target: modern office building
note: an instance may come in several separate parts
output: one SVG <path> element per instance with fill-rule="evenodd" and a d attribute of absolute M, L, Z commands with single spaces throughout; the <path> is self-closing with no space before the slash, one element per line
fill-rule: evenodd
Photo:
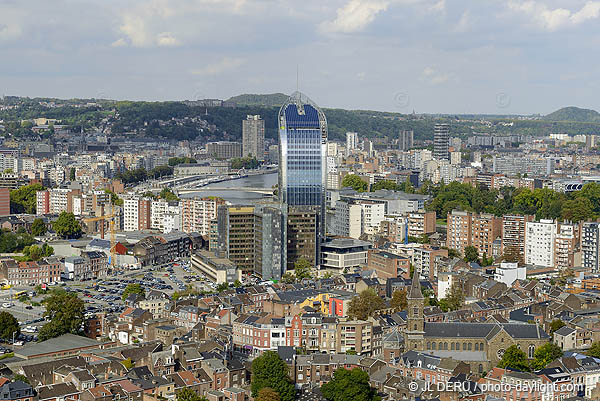
<path fill-rule="evenodd" d="M 398 147 L 399 151 L 406 151 L 412 148 L 414 143 L 414 131 L 412 130 L 403 130 L 399 132 Z"/>
<path fill-rule="evenodd" d="M 255 215 L 255 260 L 254 271 L 258 274 L 265 280 L 279 280 L 285 272 L 285 243 L 284 235 L 286 223 L 281 208 L 274 205 L 264 206 L 256 206 Z"/>
<path fill-rule="evenodd" d="M 449 139 L 450 129 L 449 124 L 436 124 L 434 130 L 434 152 L 433 156 L 435 160 L 450 160 L 449 147 Z"/>
<path fill-rule="evenodd" d="M 264 143 L 265 133 L 265 121 L 258 115 L 248 115 L 246 119 L 242 123 L 242 154 L 244 157 L 249 156 L 253 156 L 260 161 L 265 160 L 265 147 Z"/>
<path fill-rule="evenodd" d="M 309 258 L 316 265 L 320 262 L 319 244 L 325 240 L 325 193 L 326 171 L 327 123 L 324 114 L 315 103 L 299 92 L 295 92 L 281 108 L 278 116 L 279 132 L 279 179 L 280 201 L 288 222 L 285 237 L 288 245 L 287 258 L 287 267 L 293 265 L 299 255 L 308 256 L 307 252 L 314 249 L 314 254 Z M 314 218 L 314 239 L 306 238 L 306 227 L 300 231 L 292 227 L 292 219 L 301 226 L 313 224 Z M 302 238 L 291 238 L 296 234 Z M 293 248 L 299 246 L 303 247 L 298 249 Z"/>

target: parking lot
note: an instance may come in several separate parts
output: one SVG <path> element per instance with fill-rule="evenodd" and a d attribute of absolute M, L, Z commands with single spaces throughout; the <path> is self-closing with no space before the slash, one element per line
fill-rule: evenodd
<path fill-rule="evenodd" d="M 109 313 L 121 313 L 126 307 L 122 299 L 123 293 L 128 284 L 140 284 L 147 293 L 152 290 L 158 290 L 172 296 L 175 291 L 182 292 L 190 288 L 199 292 L 212 292 L 216 290 L 216 285 L 196 271 L 191 268 L 189 259 L 184 259 L 161 265 L 147 267 L 126 272 L 120 272 L 103 279 L 82 281 L 74 280 L 68 280 L 63 282 L 58 286 L 68 292 L 75 292 L 86 304 L 86 317 L 102 312 Z M 45 310 L 43 306 L 32 306 L 31 303 L 41 303 L 46 295 L 37 294 L 25 303 L 11 298 L 11 294 L 15 294 L 21 291 L 33 291 L 32 287 L 16 287 L 9 290 L 0 291 L 0 306 L 11 313 L 19 321 L 22 333 L 18 340 L 24 343 L 37 340 L 37 332 L 46 321 L 42 318 Z M 4 351 L 0 347 L 0 354 Z M 49 290 L 54 286 L 48 286 Z"/>

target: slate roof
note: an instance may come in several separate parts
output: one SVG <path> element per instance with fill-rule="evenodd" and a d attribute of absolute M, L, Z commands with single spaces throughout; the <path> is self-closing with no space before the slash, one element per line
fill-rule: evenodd
<path fill-rule="evenodd" d="M 490 339 L 501 330 L 504 329 L 512 338 L 519 339 L 542 339 L 549 338 L 549 335 L 542 330 L 536 324 L 523 324 L 505 323 L 501 324 L 481 323 L 452 322 L 448 323 L 425 323 L 424 327 L 425 337 L 469 338 L 482 338 Z"/>

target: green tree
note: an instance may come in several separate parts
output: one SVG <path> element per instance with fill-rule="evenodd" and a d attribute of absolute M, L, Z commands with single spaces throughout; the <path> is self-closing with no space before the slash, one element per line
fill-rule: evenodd
<path fill-rule="evenodd" d="M 179 401 L 206 401 L 206 398 L 197 394 L 197 393 L 190 388 L 183 388 L 176 393 L 176 400 Z"/>
<path fill-rule="evenodd" d="M 31 228 L 31 232 L 33 236 L 43 236 L 46 234 L 47 230 L 46 224 L 44 223 L 43 219 L 39 218 L 35 218 L 33 222 Z"/>
<path fill-rule="evenodd" d="M 84 320 L 85 306 L 84 302 L 74 293 L 70 293 L 63 291 L 57 291 L 52 295 L 44 299 L 43 303 L 46 308 L 44 315 L 49 322 L 44 325 L 40 331 L 38 337 L 38 341 L 44 341 L 67 333 L 80 334 Z"/>
<path fill-rule="evenodd" d="M 123 199 L 119 198 L 119 196 L 115 193 L 112 191 L 108 189 L 104 189 L 104 192 L 110 195 L 110 200 L 111 204 L 122 207 L 124 204 L 124 203 Z"/>
<path fill-rule="evenodd" d="M 71 167 L 69 171 L 69 180 L 72 182 L 76 180 L 76 169 L 73 167 Z"/>
<path fill-rule="evenodd" d="M 173 167 L 180 164 L 196 164 L 197 162 L 195 159 L 187 157 L 171 157 L 173 158 L 169 158 L 168 163 L 169 166 Z"/>
<path fill-rule="evenodd" d="M 594 342 L 590 347 L 586 353 L 586 355 L 596 358 L 600 358 L 600 342 Z"/>
<path fill-rule="evenodd" d="M 348 314 L 351 319 L 365 320 L 372 316 L 375 311 L 385 308 L 385 302 L 372 288 L 368 288 L 360 293 L 358 296 L 353 297 L 349 304 Z"/>
<path fill-rule="evenodd" d="M 589 198 L 581 196 L 575 199 L 564 202 L 562 206 L 561 216 L 563 220 L 575 222 L 585 221 L 595 216 L 594 215 L 594 206 Z"/>
<path fill-rule="evenodd" d="M 555 332 L 566 325 L 563 321 L 558 319 L 554 319 L 550 324 L 550 332 L 551 334 Z"/>
<path fill-rule="evenodd" d="M 359 368 L 348 370 L 344 368 L 338 368 L 334 373 L 332 380 L 322 386 L 322 392 L 324 397 L 330 401 L 379 401 L 380 399 L 375 389 L 370 386 L 369 378 L 369 374 Z"/>
<path fill-rule="evenodd" d="M 527 372 L 532 371 L 526 354 L 515 345 L 511 345 L 504 353 L 499 363 L 498 362 L 498 367 L 503 368 L 509 368 Z"/>
<path fill-rule="evenodd" d="M 159 197 L 162 199 L 164 199 L 170 202 L 171 201 L 176 201 L 180 200 L 170 188 L 166 187 L 160 192 Z"/>
<path fill-rule="evenodd" d="M 0 338 L 7 341 L 12 340 L 14 332 L 15 339 L 20 333 L 20 327 L 17 319 L 13 315 L 6 311 L 2 311 L 0 314 Z"/>
<path fill-rule="evenodd" d="M 407 294 L 406 290 L 397 290 L 393 292 L 392 297 L 390 302 L 390 306 L 397 311 L 405 310 L 408 306 L 407 299 Z"/>
<path fill-rule="evenodd" d="M 456 310 L 460 309 L 463 305 L 465 300 L 465 295 L 463 290 L 460 284 L 456 280 L 451 286 L 447 295 L 444 299 L 439 302 L 444 301 L 449 310 Z"/>
<path fill-rule="evenodd" d="M 36 208 L 37 200 L 36 202 L 37 191 L 45 190 L 45 187 L 40 184 L 30 184 L 11 191 L 10 193 L 11 213 L 25 213 L 32 214 L 36 213 Z"/>
<path fill-rule="evenodd" d="M 479 258 L 479 254 L 477 248 L 473 246 L 468 246 L 466 247 L 465 248 L 464 255 L 464 259 L 466 263 L 474 262 L 478 262 Z"/>
<path fill-rule="evenodd" d="M 399 186 L 394 181 L 390 180 L 381 180 L 373 184 L 371 188 L 371 192 L 382 189 L 396 191 L 400 190 Z"/>
<path fill-rule="evenodd" d="M 294 264 L 294 273 L 297 280 L 301 280 L 307 278 L 312 278 L 311 270 L 313 265 L 305 258 L 301 257 Z"/>
<path fill-rule="evenodd" d="M 269 387 L 263 387 L 258 393 L 258 397 L 255 399 L 258 401 L 280 401 L 280 399 L 279 395 L 276 391 Z"/>
<path fill-rule="evenodd" d="M 226 282 L 220 283 L 222 284 L 217 285 L 216 290 L 217 292 L 221 292 L 225 291 L 229 289 L 229 284 Z"/>
<path fill-rule="evenodd" d="M 534 359 L 531 364 L 532 370 L 537 370 L 545 368 L 548 364 L 557 359 L 563 356 L 562 348 L 553 343 L 550 342 L 542 346 L 537 349 L 534 354 Z"/>
<path fill-rule="evenodd" d="M 242 282 L 241 284 L 240 280 L 236 279 L 233 284 L 234 289 L 235 288 L 239 288 L 242 287 Z"/>
<path fill-rule="evenodd" d="M 296 277 L 293 273 L 289 272 L 287 272 L 283 274 L 281 278 L 281 282 L 288 284 L 291 284 L 296 282 Z"/>
<path fill-rule="evenodd" d="M 252 370 L 251 389 L 253 397 L 258 397 L 260 390 L 266 387 L 273 389 L 279 396 L 281 401 L 293 401 L 295 397 L 295 392 L 294 385 L 291 381 L 288 375 L 288 369 L 285 363 L 276 352 L 271 351 L 267 351 L 253 360 L 251 370 Z"/>
<path fill-rule="evenodd" d="M 77 238 L 81 235 L 82 231 L 81 227 L 79 223 L 75 218 L 74 214 L 63 211 L 59 216 L 57 220 L 53 224 L 53 228 L 56 233 L 63 238 Z"/>
<path fill-rule="evenodd" d="M 131 294 L 138 294 L 142 296 L 143 298 L 145 295 L 145 289 L 138 283 L 130 283 L 132 284 L 128 284 L 123 292 L 122 297 L 123 300 L 127 299 L 127 297 Z"/>
<path fill-rule="evenodd" d="M 20 374 L 14 374 L 12 378 L 13 383 L 14 382 L 19 381 L 29 384 L 30 384 L 30 382 L 28 378 L 24 375 Z"/>
<path fill-rule="evenodd" d="M 134 366 L 134 364 L 131 359 L 132 358 L 128 358 L 119 362 L 128 370 L 131 370 Z"/>
<path fill-rule="evenodd" d="M 343 178 L 342 183 L 342 187 L 348 187 L 352 188 L 358 192 L 363 192 L 367 191 L 368 187 L 368 183 L 362 180 L 358 175 L 352 174 L 348 174 Z"/>

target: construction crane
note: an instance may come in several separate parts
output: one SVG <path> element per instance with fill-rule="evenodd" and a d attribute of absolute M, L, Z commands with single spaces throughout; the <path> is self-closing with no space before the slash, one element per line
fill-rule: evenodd
<path fill-rule="evenodd" d="M 104 239 L 105 232 L 104 221 L 109 219 L 110 243 L 110 250 L 111 264 L 114 269 L 117 265 L 116 256 L 116 240 L 115 219 L 118 215 L 112 212 L 112 204 L 109 205 L 111 210 L 108 214 L 104 214 L 100 216 L 88 218 L 83 219 L 84 222 L 89 223 L 101 221 L 101 228 L 100 230 L 101 238 Z"/>

